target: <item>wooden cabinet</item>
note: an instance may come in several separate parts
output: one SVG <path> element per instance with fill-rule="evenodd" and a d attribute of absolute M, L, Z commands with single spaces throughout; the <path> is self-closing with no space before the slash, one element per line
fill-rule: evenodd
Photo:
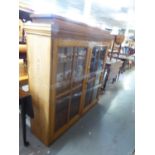
<path fill-rule="evenodd" d="M 32 131 L 44 144 L 49 145 L 84 114 L 88 110 L 97 103 L 98 95 L 98 90 L 103 82 L 102 77 L 104 72 L 105 62 L 107 55 L 107 49 L 110 45 L 111 41 L 114 38 L 108 32 L 95 28 L 90 27 L 84 24 L 73 22 L 63 18 L 57 17 L 53 18 L 52 16 L 48 18 L 48 24 L 39 24 L 35 23 L 26 25 L 25 27 L 27 38 L 28 67 L 29 83 L 29 87 L 32 98 L 35 118 L 31 121 L 32 125 Z M 36 17 L 41 19 L 41 22 L 46 22 L 47 18 Z"/>

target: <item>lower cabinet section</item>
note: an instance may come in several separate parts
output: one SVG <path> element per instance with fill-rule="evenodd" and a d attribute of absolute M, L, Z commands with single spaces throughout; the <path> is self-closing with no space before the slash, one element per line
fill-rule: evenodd
<path fill-rule="evenodd" d="M 74 117 L 78 114 L 79 114 L 80 105 L 81 99 L 82 88 L 80 88 L 74 91 L 73 92 L 71 98 L 70 110 L 69 119 L 72 119 Z"/>
<path fill-rule="evenodd" d="M 62 127 L 67 123 L 68 117 L 68 112 L 69 100 L 69 96 L 65 97 L 64 97 L 56 100 L 56 105 L 55 120 L 55 131 L 56 131 Z"/>
<path fill-rule="evenodd" d="M 54 131 L 56 132 L 60 129 L 64 127 L 64 125 L 65 125 L 77 115 L 81 114 L 80 113 L 80 107 L 82 92 L 82 87 L 80 87 L 69 94 L 63 95 L 65 96 L 59 97 L 60 98 L 56 99 L 56 103 L 55 120 L 55 127 Z"/>
<path fill-rule="evenodd" d="M 90 103 L 91 105 L 93 94 L 93 89 L 92 86 L 91 88 L 89 84 L 87 87 L 86 95 L 85 98 L 84 107 L 87 107 Z"/>

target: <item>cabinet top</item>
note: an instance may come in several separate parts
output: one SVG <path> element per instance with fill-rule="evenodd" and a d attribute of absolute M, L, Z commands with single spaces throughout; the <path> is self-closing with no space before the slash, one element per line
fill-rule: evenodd
<path fill-rule="evenodd" d="M 57 15 L 47 14 L 49 15 L 41 14 L 32 14 L 31 17 L 33 22 L 36 23 L 43 23 L 50 24 L 51 26 L 52 37 L 57 38 L 64 38 L 75 39 L 93 41 L 110 41 L 114 39 L 114 36 L 110 34 L 111 33 L 107 31 L 99 28 L 90 26 L 84 23 L 80 23 L 80 22 L 73 21 L 64 17 L 62 17 Z"/>
<path fill-rule="evenodd" d="M 32 23 L 25 23 L 24 25 L 24 29 L 25 29 L 27 33 L 31 34 L 35 34 L 47 36 L 51 36 L 51 33 L 52 29 L 51 24 L 46 24 Z"/>

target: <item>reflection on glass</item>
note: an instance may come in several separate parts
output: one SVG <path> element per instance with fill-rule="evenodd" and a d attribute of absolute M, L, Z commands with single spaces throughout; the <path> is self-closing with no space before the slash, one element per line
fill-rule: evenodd
<path fill-rule="evenodd" d="M 71 71 L 73 56 L 73 48 L 68 48 L 64 47 L 66 48 L 59 48 L 58 51 L 58 59 L 57 70 L 56 85 L 57 89 L 57 93 L 61 93 L 66 90 L 70 88 L 71 80 Z"/>
<path fill-rule="evenodd" d="M 72 93 L 71 99 L 70 114 L 70 120 L 72 118 L 79 113 L 80 103 L 81 96 L 82 90 L 82 88 L 80 88 L 78 89 Z"/>
<path fill-rule="evenodd" d="M 103 62 L 105 57 L 106 51 L 106 47 L 100 47 L 100 50 L 98 62 L 98 70 L 102 70 L 103 68 Z"/>
<path fill-rule="evenodd" d="M 92 52 L 92 56 L 90 66 L 90 68 L 89 81 L 87 85 L 87 88 L 85 100 L 85 106 L 89 105 L 90 104 L 95 100 L 97 99 L 98 89 L 100 86 L 100 82 L 101 74 L 103 74 L 103 68 L 104 60 L 106 52 L 106 47 L 103 47 L 97 46 L 93 48 Z M 91 79 L 95 78 L 95 80 L 93 80 Z"/>
<path fill-rule="evenodd" d="M 103 69 L 103 63 L 106 52 L 106 47 L 94 47 L 92 53 L 91 63 L 90 68 L 90 78 L 95 77 L 96 74 Z"/>
<path fill-rule="evenodd" d="M 95 87 L 93 91 L 93 98 L 92 96 L 93 100 L 97 99 L 98 87 Z"/>
<path fill-rule="evenodd" d="M 65 96 L 67 97 L 60 98 L 56 100 L 56 111 L 55 116 L 56 114 L 55 119 L 55 131 L 57 130 L 63 126 L 67 123 L 68 111 L 69 100 L 69 96 Z"/>
<path fill-rule="evenodd" d="M 92 81 L 88 81 L 86 93 L 85 99 L 85 103 L 84 106 L 86 106 L 92 103 L 93 90 L 94 86 L 94 80 Z"/>
<path fill-rule="evenodd" d="M 73 73 L 73 86 L 78 83 L 82 82 L 82 81 L 84 77 L 84 73 L 85 65 L 86 55 L 87 49 L 85 48 L 75 48 L 74 51 L 74 58 Z"/>
<path fill-rule="evenodd" d="M 87 48 L 73 47 L 64 47 L 58 49 L 58 58 L 57 73 L 56 82 L 57 94 L 62 93 L 67 90 L 70 90 L 71 86 L 71 82 L 73 82 L 72 84 L 72 88 L 73 87 L 78 84 L 82 84 L 82 81 L 84 77 L 85 65 L 86 56 L 87 52 Z"/>
<path fill-rule="evenodd" d="M 98 85 L 100 80 L 100 74 L 96 74 L 95 85 Z"/>
<path fill-rule="evenodd" d="M 98 59 L 99 49 L 96 47 L 94 47 L 92 53 L 92 55 L 90 67 L 90 75 L 91 79 L 93 76 L 94 78 L 97 70 Z"/>

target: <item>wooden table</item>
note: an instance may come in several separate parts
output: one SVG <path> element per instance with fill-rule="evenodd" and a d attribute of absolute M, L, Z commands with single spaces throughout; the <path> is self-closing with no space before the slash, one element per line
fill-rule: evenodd
<path fill-rule="evenodd" d="M 114 58 L 110 59 L 112 60 L 108 59 L 106 61 L 106 66 L 105 67 L 104 78 L 105 76 L 104 81 L 103 90 L 105 90 L 107 82 L 108 82 L 109 77 L 111 70 L 111 65 L 115 65 L 113 64 L 118 63 L 121 61 Z M 114 83 L 115 82 L 117 77 L 113 79 L 112 83 Z M 118 71 L 118 79 L 119 77 L 120 71 Z"/>
<path fill-rule="evenodd" d="M 116 55 L 111 56 L 116 59 L 122 60 L 123 61 L 128 60 L 128 57 L 130 56 L 122 55 L 117 55 L 119 56 Z"/>
<path fill-rule="evenodd" d="M 119 60 L 123 61 L 122 68 L 121 67 L 121 72 L 124 72 L 125 70 L 125 65 L 129 63 L 128 62 L 132 59 L 133 60 L 135 58 L 131 58 L 134 56 L 129 56 L 123 55 L 115 56 L 114 54 L 113 58 L 115 58 Z"/>
<path fill-rule="evenodd" d="M 32 100 L 31 96 L 29 92 L 26 92 L 21 89 L 19 89 L 19 104 L 21 108 L 22 125 L 23 135 L 23 140 L 24 146 L 28 146 L 29 144 L 29 143 L 26 139 L 26 113 L 29 117 L 34 118 L 34 114 L 32 104 Z"/>

